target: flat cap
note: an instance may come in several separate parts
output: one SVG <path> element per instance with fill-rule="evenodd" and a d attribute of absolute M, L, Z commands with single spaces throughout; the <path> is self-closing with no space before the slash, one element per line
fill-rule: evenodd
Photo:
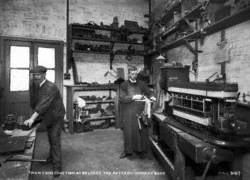
<path fill-rule="evenodd" d="M 41 74 L 42 73 L 46 73 L 47 69 L 46 67 L 42 66 L 38 66 L 34 67 L 33 69 L 31 69 L 30 73 Z"/>

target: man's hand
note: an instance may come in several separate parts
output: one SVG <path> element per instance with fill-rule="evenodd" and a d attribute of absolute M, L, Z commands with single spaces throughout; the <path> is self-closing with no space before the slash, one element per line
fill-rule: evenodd
<path fill-rule="evenodd" d="M 30 118 L 31 119 L 28 119 L 24 121 L 24 125 L 31 127 L 31 126 L 34 122 L 34 119 Z"/>
<path fill-rule="evenodd" d="M 134 95 L 132 98 L 132 100 L 141 100 L 143 97 L 143 95 L 137 94 L 139 95 Z"/>
<path fill-rule="evenodd" d="M 156 98 L 152 96 L 151 98 L 150 96 L 150 100 L 155 101 L 156 101 Z"/>
<path fill-rule="evenodd" d="M 39 115 L 39 113 L 35 112 L 34 112 L 29 119 L 28 119 L 24 121 L 24 125 L 31 127 L 31 126 Z"/>

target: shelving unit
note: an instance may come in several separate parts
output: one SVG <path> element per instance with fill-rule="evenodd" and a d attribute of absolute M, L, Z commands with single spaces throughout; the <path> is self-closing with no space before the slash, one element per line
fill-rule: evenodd
<path fill-rule="evenodd" d="M 203 10 L 202 8 L 202 4 L 199 4 L 197 5 L 190 10 L 185 16 L 181 18 L 177 21 L 171 26 L 169 27 L 167 31 L 164 32 L 159 34 L 160 37 L 164 39 L 164 37 L 165 37 L 174 32 L 177 30 L 178 30 L 179 24 L 182 22 L 186 22 L 184 21 L 189 20 L 191 21 L 197 18 L 198 15 L 199 17 L 202 10 Z"/>
<path fill-rule="evenodd" d="M 109 95 L 111 96 L 111 91 L 114 91 L 117 95 L 119 90 L 118 86 L 117 86 L 113 84 L 106 84 L 104 85 L 92 85 L 88 86 L 78 85 L 69 85 L 65 86 L 67 90 L 67 118 L 69 121 L 69 130 L 72 135 L 74 132 L 74 121 L 75 123 L 76 119 L 74 119 L 74 104 L 73 100 L 74 94 L 75 92 L 88 91 L 109 91 Z M 105 104 L 103 103 L 114 104 L 115 106 L 115 112 L 116 112 L 114 116 L 107 115 L 107 116 L 98 117 L 94 117 L 90 118 L 91 117 L 84 118 L 84 121 L 95 121 L 106 120 L 115 119 L 115 121 L 118 117 L 118 98 L 114 99 L 116 100 L 90 100 L 86 101 L 86 104 L 100 104 L 98 103 Z"/>
<path fill-rule="evenodd" d="M 99 30 L 110 31 L 120 32 L 125 29 L 122 28 L 119 28 L 117 29 L 106 26 L 99 26 L 91 25 L 93 26 L 78 24 L 71 24 L 71 27 L 77 29 L 93 30 Z M 146 34 L 149 32 L 146 30 L 141 30 L 133 31 L 133 30 L 129 32 L 133 33 L 142 34 Z"/>
<path fill-rule="evenodd" d="M 85 53 L 90 54 L 105 54 L 110 55 L 110 52 L 106 52 L 92 51 L 88 51 L 74 50 L 73 53 L 81 54 Z M 133 56 L 145 56 L 145 53 L 142 54 L 141 52 L 141 54 L 137 53 L 135 54 L 130 54 Z M 115 55 L 126 55 L 128 54 L 124 53 L 116 52 Z"/>
<path fill-rule="evenodd" d="M 171 19 L 171 14 L 173 14 L 173 12 L 177 10 L 180 11 L 181 9 L 181 1 L 179 0 L 177 1 L 170 6 L 169 8 L 165 10 L 161 18 L 159 19 L 161 20 L 156 21 L 158 22 L 156 23 L 165 24 Z"/>
<path fill-rule="evenodd" d="M 89 118 L 85 118 L 85 121 L 96 121 L 103 120 L 114 119 L 117 117 L 115 116 L 104 116 L 106 117 L 101 117 Z"/>
<path fill-rule="evenodd" d="M 115 55 L 130 56 L 137 56 L 144 57 L 145 54 L 144 49 L 143 36 L 149 32 L 147 30 L 139 28 L 135 32 L 135 30 L 123 27 L 115 29 L 108 26 L 88 25 L 74 24 L 70 24 L 68 27 L 67 57 L 67 61 L 71 63 L 74 77 L 75 85 L 70 86 L 66 86 L 67 92 L 67 118 L 69 121 L 69 127 L 70 133 L 74 133 L 74 122 L 76 122 L 74 118 L 74 106 L 73 97 L 76 92 L 89 91 L 109 91 L 109 97 L 111 97 L 111 92 L 114 92 L 118 94 L 119 89 L 116 85 L 112 84 L 103 84 L 103 85 L 83 83 L 78 79 L 77 68 L 76 63 L 74 59 L 76 56 L 81 57 L 87 56 L 87 54 L 99 54 L 106 58 L 109 58 L 110 65 L 110 69 L 112 69 L 112 65 Z M 96 104 L 101 104 L 105 107 L 104 103 L 105 104 L 115 105 L 115 112 L 118 112 L 118 99 L 112 100 L 101 100 L 98 99 L 94 100 L 87 100 L 86 104 L 90 106 L 94 106 Z M 84 118 L 84 122 L 89 121 L 100 121 L 113 119 L 117 120 L 118 114 L 119 113 L 115 113 L 115 116 L 109 116 L 112 114 L 104 113 L 102 117 L 95 117 L 96 114 L 91 114 L 91 117 L 86 116 L 86 118 Z M 86 105 L 86 109 L 88 108 Z"/>
<path fill-rule="evenodd" d="M 198 77 L 197 71 L 198 69 L 198 54 L 203 52 L 198 49 L 199 40 L 202 40 L 206 36 L 225 29 L 243 22 L 250 19 L 250 7 L 248 6 L 243 9 L 236 11 L 230 9 L 229 14 L 226 14 L 221 17 L 214 18 L 215 22 L 212 22 L 212 24 L 207 25 L 211 17 L 205 16 L 207 18 L 204 18 L 204 14 L 208 14 L 207 9 L 211 1 L 205 1 L 201 3 L 196 2 L 195 5 L 191 3 L 193 8 L 186 8 L 187 12 L 186 12 L 182 1 L 177 0 L 174 4 L 163 13 L 162 19 L 154 23 L 157 24 L 159 23 L 165 27 L 163 28 L 161 27 L 158 33 L 154 34 L 151 43 L 155 45 L 152 50 L 149 50 L 145 55 L 150 57 L 161 53 L 164 51 L 172 49 L 177 47 L 181 45 L 185 45 L 190 52 L 195 56 L 192 62 L 192 68 L 196 80 Z M 174 13 L 182 16 L 175 18 Z M 194 41 L 194 45 L 189 44 Z M 206 23 L 202 20 L 207 19 Z M 218 3 L 225 3 L 226 1 L 220 2 Z M 226 7 L 223 5 L 222 9 Z M 171 24 L 173 20 L 175 22 Z M 155 43 L 152 42 L 155 41 Z"/>
<path fill-rule="evenodd" d="M 128 41 L 121 41 L 109 39 L 103 39 L 91 38 L 93 39 L 88 38 L 73 36 L 72 39 L 79 40 L 91 41 L 102 42 L 118 43 L 125 44 L 140 45 L 144 45 L 143 43 Z"/>
<path fill-rule="evenodd" d="M 92 84 L 88 85 L 83 85 L 80 84 L 76 85 L 68 85 L 65 87 L 69 87 L 73 88 L 74 91 L 84 91 L 88 90 L 89 91 L 104 90 L 112 90 L 116 91 L 117 90 L 117 86 L 114 84 L 104 84 L 100 85 L 102 84 L 90 85 Z"/>
<path fill-rule="evenodd" d="M 77 69 L 76 65 L 74 61 L 74 55 L 79 54 L 83 55 L 86 54 L 98 54 L 109 55 L 110 69 L 112 69 L 112 65 L 115 55 L 130 56 L 138 56 L 145 57 L 143 38 L 142 36 L 146 35 L 148 33 L 147 30 L 139 28 L 137 31 L 127 29 L 123 27 L 117 29 L 106 26 L 90 25 L 70 24 L 68 28 L 68 32 L 67 59 L 71 64 L 73 68 L 73 72 L 75 84 L 79 84 L 80 83 L 77 76 Z M 127 44 L 128 46 L 132 46 L 132 48 L 126 47 L 129 49 L 115 49 L 114 46 L 118 44 Z M 138 50 L 138 47 L 143 47 L 142 50 Z M 135 38 L 134 34 L 138 34 L 135 36 L 141 36 Z"/>
<path fill-rule="evenodd" d="M 172 49 L 186 43 L 186 41 L 190 42 L 204 37 L 205 36 L 209 35 L 224 29 L 238 24 L 250 19 L 250 7 L 248 7 L 230 16 L 224 18 L 208 26 L 203 29 L 198 29 L 195 31 L 180 38 L 170 42 L 164 43 L 156 50 L 150 51 L 145 54 L 150 56 L 162 51 Z M 177 29 L 170 29 L 164 33 L 163 32 L 163 36 L 166 36 L 175 31 Z M 196 13 L 194 14 L 198 13 L 198 9 L 194 8 L 194 10 L 190 12 L 187 16 L 191 16 L 191 14 Z M 178 24 L 179 21 L 177 23 L 172 26 L 172 28 L 176 28 L 176 24 Z M 183 18 L 179 20 L 180 21 L 183 19 Z M 197 8 L 199 7 L 198 5 Z"/>

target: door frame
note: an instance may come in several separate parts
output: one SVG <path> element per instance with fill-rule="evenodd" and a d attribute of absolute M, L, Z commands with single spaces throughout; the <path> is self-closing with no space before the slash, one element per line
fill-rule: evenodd
<path fill-rule="evenodd" d="M 58 75 L 58 81 L 57 85 L 63 97 L 63 81 L 64 53 L 64 48 L 65 42 L 57 40 L 52 40 L 36 39 L 30 38 L 14 37 L 4 36 L 0 36 L 0 86 L 4 86 L 5 85 L 6 77 L 6 64 L 5 60 L 6 54 L 5 50 L 6 42 L 11 41 L 18 41 L 22 42 L 31 43 L 31 48 L 33 48 L 34 44 L 38 44 L 42 47 L 47 47 L 50 45 L 58 48 L 58 57 L 59 61 L 57 62 L 56 62 L 58 67 L 57 70 L 56 74 Z M 4 120 L 5 115 L 4 108 L 7 101 L 5 97 L 0 98 L 0 126 Z M 4 87 L 3 94 L 5 94 L 6 88 Z M 34 49 L 31 50 L 34 52 Z M 61 63 L 59 62 L 62 61 Z"/>

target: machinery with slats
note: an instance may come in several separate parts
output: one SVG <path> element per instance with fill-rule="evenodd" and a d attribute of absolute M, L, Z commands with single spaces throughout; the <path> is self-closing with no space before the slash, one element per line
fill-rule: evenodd
<path fill-rule="evenodd" d="M 223 81 L 190 82 L 189 77 L 189 66 L 181 67 L 182 66 L 174 67 L 170 66 L 161 68 L 161 76 L 160 87 L 163 92 L 163 111 L 154 113 L 152 119 L 152 134 L 150 138 L 151 145 L 156 154 L 162 162 L 166 170 L 174 180 L 194 180 L 196 176 L 203 180 L 208 177 L 213 178 L 229 179 L 238 180 L 250 178 L 250 174 L 248 169 L 250 162 L 246 162 L 244 157 L 250 156 L 249 150 L 250 148 L 250 123 L 248 119 L 240 117 L 237 111 L 238 85 L 235 83 L 226 83 L 224 79 Z"/>

